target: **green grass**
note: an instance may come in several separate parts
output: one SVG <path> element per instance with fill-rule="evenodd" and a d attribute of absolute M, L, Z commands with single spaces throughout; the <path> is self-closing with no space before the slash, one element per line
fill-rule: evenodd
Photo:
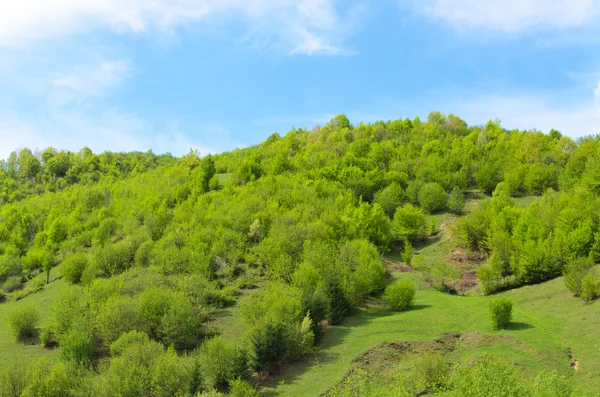
<path fill-rule="evenodd" d="M 28 296 L 18 301 L 7 301 L 0 304 L 0 368 L 10 361 L 23 362 L 32 360 L 40 357 L 57 358 L 57 353 L 56 349 L 52 350 L 45 349 L 38 343 L 34 345 L 21 343 L 17 343 L 8 322 L 8 315 L 19 306 L 32 304 L 40 311 L 42 318 L 39 328 L 44 328 L 48 326 L 51 316 L 51 308 L 59 292 L 66 284 L 65 280 L 60 279 L 51 282 L 41 291 Z"/>
<path fill-rule="evenodd" d="M 488 319 L 487 303 L 490 297 L 469 297 L 453 296 L 430 289 L 418 291 L 414 308 L 406 312 L 398 313 L 390 312 L 377 301 L 371 303 L 326 333 L 319 352 L 307 361 L 291 365 L 282 375 L 273 379 L 263 390 L 264 395 L 285 396 L 318 396 L 341 380 L 355 357 L 382 342 L 407 341 L 422 341 L 434 339 L 447 332 L 467 333 L 459 360 L 467 360 L 485 353 L 500 355 L 516 363 L 524 374 L 533 374 L 541 369 L 555 369 L 565 375 L 572 375 L 575 386 L 589 391 L 600 388 L 598 369 L 600 365 L 600 343 L 597 338 L 597 330 L 600 325 L 600 301 L 587 306 L 580 299 L 571 297 L 561 278 L 539 285 L 526 287 L 504 293 L 513 300 L 515 306 L 513 321 L 507 330 L 494 331 Z M 570 368 L 571 356 L 580 362 L 580 370 L 576 372 Z M 414 278 L 419 275 L 403 273 L 398 276 Z M 481 333 L 485 340 L 470 340 L 480 338 Z"/>

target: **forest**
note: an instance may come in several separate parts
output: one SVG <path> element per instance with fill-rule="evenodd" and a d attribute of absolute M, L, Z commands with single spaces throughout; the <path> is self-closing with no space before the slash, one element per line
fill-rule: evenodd
<path fill-rule="evenodd" d="M 55 149 L 14 151 L 0 168 L 0 396 L 349 396 L 594 396 L 600 385 L 600 354 L 591 334 L 600 320 L 596 299 L 600 291 L 600 135 L 571 139 L 558 131 L 506 130 L 498 120 L 471 126 L 457 116 L 431 112 L 425 121 L 417 118 L 354 124 L 343 114 L 322 125 L 272 135 L 256 146 L 203 157 L 193 150 L 181 157 L 150 152 L 94 153 L 88 147 L 76 152 Z M 326 377 L 327 348 L 344 343 L 340 332 L 360 332 L 354 324 L 364 317 L 368 332 L 363 347 L 349 358 L 339 353 L 335 375 Z M 581 336 L 572 335 L 556 301 L 581 322 Z M 405 339 L 387 339 L 386 333 L 410 327 Z M 309 368 L 324 371 L 311 384 Z M 532 354 L 533 350 L 557 352 L 552 356 Z M 372 343 L 366 340 L 379 332 L 383 336 Z M 566 333 L 549 336 L 555 326 Z M 378 365 L 390 369 L 382 379 Z M 480 350 L 467 354 L 468 343 Z"/>

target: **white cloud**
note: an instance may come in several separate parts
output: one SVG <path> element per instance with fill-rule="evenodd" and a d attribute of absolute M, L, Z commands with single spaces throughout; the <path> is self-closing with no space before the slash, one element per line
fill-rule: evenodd
<path fill-rule="evenodd" d="M 600 81 L 599 81 L 597 86 L 595 90 L 594 91 L 594 96 L 596 103 L 596 104 L 600 106 Z"/>
<path fill-rule="evenodd" d="M 530 29 L 566 29 L 580 27 L 592 23 L 597 20 L 600 15 L 600 0 L 595 0 L 409 0 L 417 9 L 437 19 L 444 20 L 458 29 L 471 28 L 514 33 Z"/>
<path fill-rule="evenodd" d="M 212 23 L 221 19 L 242 21 L 253 35 L 262 40 L 274 41 L 285 45 L 290 52 L 310 53 L 317 52 L 336 52 L 348 29 L 334 6 L 335 0 L 131 0 L 56 0 L 50 1 L 28 0 L 5 2 L 0 7 L 0 47 L 24 46 L 35 41 L 83 33 L 97 26 L 108 27 L 114 30 L 141 33 L 156 30 L 171 32 L 180 26 L 201 20 Z"/>
<path fill-rule="evenodd" d="M 91 97 L 98 96 L 112 89 L 119 87 L 124 80 L 132 75 L 132 69 L 131 62 L 122 60 L 116 61 L 105 60 L 96 65 L 90 66 L 78 66 L 68 73 L 58 75 L 52 80 L 51 87 L 50 101 L 56 106 L 62 106 L 72 101 L 80 101 Z"/>

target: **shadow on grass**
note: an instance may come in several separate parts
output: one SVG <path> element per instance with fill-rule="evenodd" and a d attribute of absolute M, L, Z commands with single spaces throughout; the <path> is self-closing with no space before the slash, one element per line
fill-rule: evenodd
<path fill-rule="evenodd" d="M 532 325 L 527 323 L 519 322 L 510 322 L 506 327 L 505 329 L 508 330 L 522 330 L 536 328 Z"/>
<path fill-rule="evenodd" d="M 353 328 L 365 326 L 372 321 L 378 318 L 396 315 L 403 312 L 393 311 L 387 305 L 377 300 L 373 300 L 366 305 L 358 309 L 353 310 L 345 319 L 341 324 L 334 326 L 327 330 L 320 342 L 316 351 L 301 361 L 291 363 L 283 368 L 280 368 L 277 374 L 269 381 L 264 384 L 260 395 L 271 397 L 282 395 L 277 390 L 277 385 L 283 382 L 288 386 L 300 380 L 301 376 L 313 366 L 325 363 L 330 363 L 339 359 L 339 354 L 331 351 L 331 348 L 339 344 L 343 344 Z M 423 310 L 433 307 L 432 305 L 424 304 L 417 304 L 404 311 L 405 313 Z"/>

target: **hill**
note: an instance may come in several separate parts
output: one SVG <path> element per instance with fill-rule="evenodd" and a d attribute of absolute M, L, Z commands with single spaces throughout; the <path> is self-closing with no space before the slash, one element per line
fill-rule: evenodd
<path fill-rule="evenodd" d="M 597 359 L 591 337 L 579 336 L 567 321 L 595 316 L 594 300 L 599 291 L 594 263 L 600 259 L 599 138 L 589 137 L 575 141 L 556 132 L 506 131 L 496 122 L 474 127 L 455 116 L 432 112 L 425 122 L 417 118 L 352 126 L 343 114 L 323 126 L 273 135 L 257 146 L 203 158 L 193 151 L 181 158 L 149 153 L 92 153 L 88 148 L 76 153 L 48 149 L 36 154 L 25 148 L 0 166 L 0 281 L 4 293 L 0 308 L 1 362 L 0 395 L 98 395 L 133 396 L 214 395 L 219 392 L 252 396 L 255 388 L 284 395 L 316 395 L 322 393 L 355 393 L 341 379 L 365 388 L 375 381 L 363 355 L 387 356 L 383 342 L 395 343 L 415 358 L 430 343 L 457 334 L 440 363 L 445 380 L 465 371 L 462 379 L 498 370 L 516 382 L 515 368 L 525 368 L 523 376 L 534 377 L 542 369 L 559 371 L 538 381 L 586 391 L 598 383 L 591 369 Z M 409 278 L 417 285 L 416 306 L 404 313 L 391 313 L 380 298 L 394 278 Z M 513 300 L 515 318 L 506 331 L 493 331 L 487 320 L 487 295 L 501 292 Z M 581 369 L 572 380 L 560 377 L 570 373 L 571 353 Z M 444 381 L 445 393 L 463 393 L 456 381 Z M 504 357 L 504 361 L 470 360 L 483 353 Z M 593 321 L 577 320 L 575 329 L 593 327 Z M 287 381 L 274 391 L 271 378 Z M 390 385 L 406 383 L 399 374 Z M 302 374 L 302 387 L 293 374 Z"/>

